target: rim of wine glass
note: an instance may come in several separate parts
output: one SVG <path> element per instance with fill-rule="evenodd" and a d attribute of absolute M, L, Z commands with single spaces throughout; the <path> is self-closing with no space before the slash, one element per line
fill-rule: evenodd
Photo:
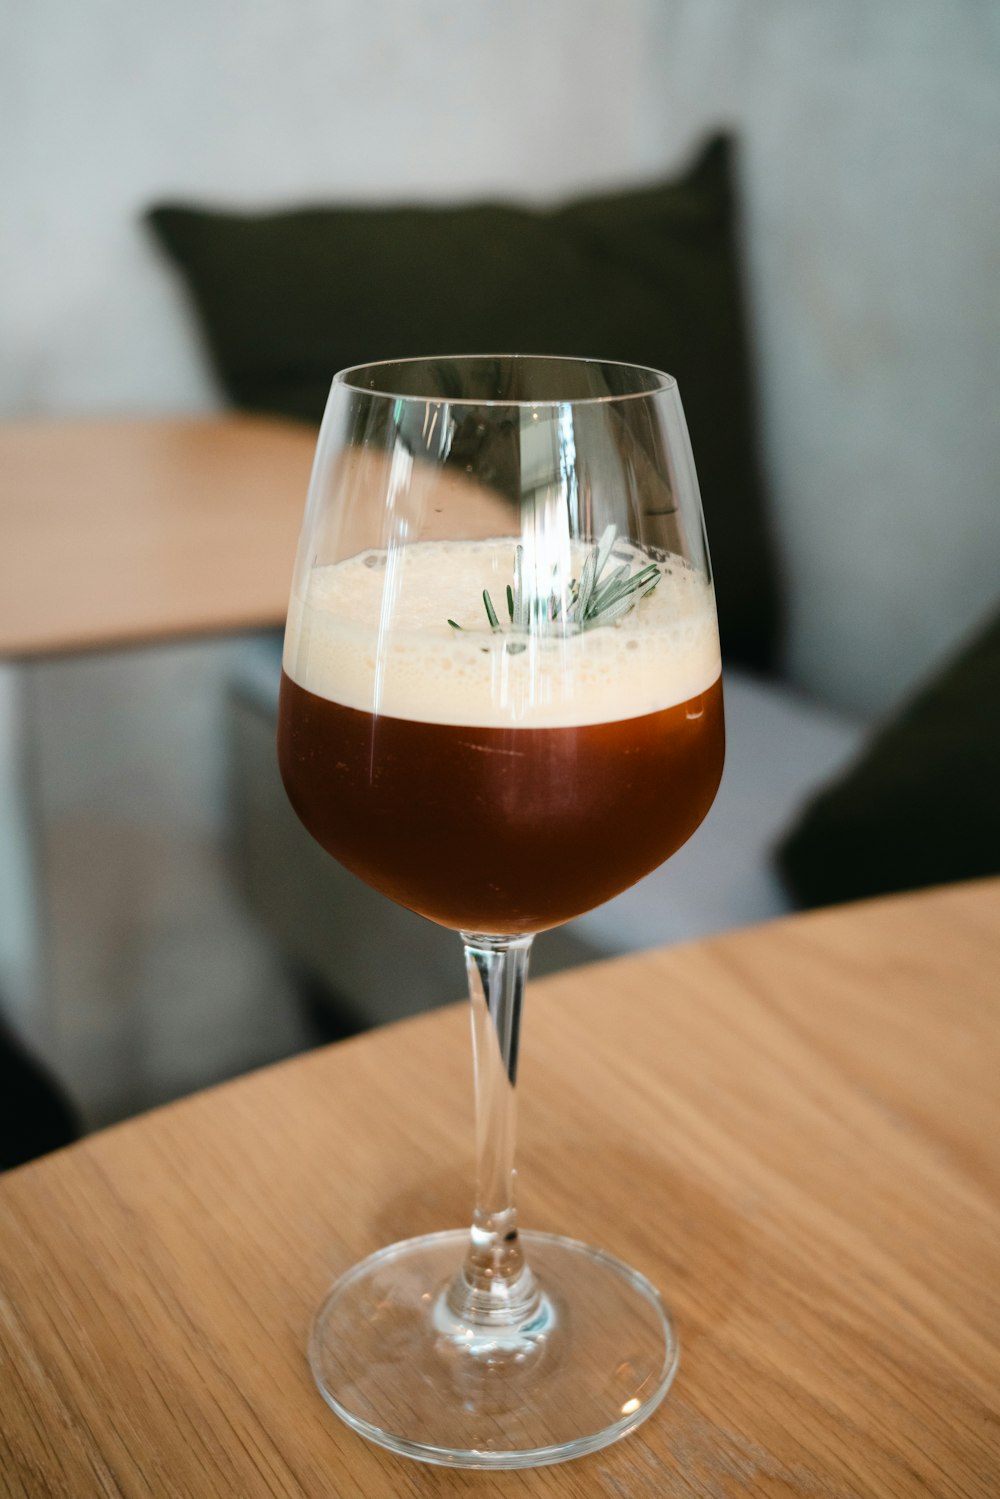
<path fill-rule="evenodd" d="M 645 399 L 678 389 L 676 377 L 655 368 L 630 362 L 589 357 L 552 354 L 522 354 L 512 353 L 439 354 L 382 359 L 347 367 L 334 375 L 333 384 L 369 397 L 416 402 L 440 401 L 452 406 L 535 408 L 568 405 L 576 406 L 606 404 Z M 355 378 L 367 372 L 408 365 L 426 365 L 450 362 L 485 362 L 492 361 L 544 363 L 624 369 L 654 377 L 654 383 L 647 389 L 618 394 L 570 396 L 560 399 L 539 399 L 471 396 L 445 397 L 438 391 L 425 394 L 376 388 Z"/>

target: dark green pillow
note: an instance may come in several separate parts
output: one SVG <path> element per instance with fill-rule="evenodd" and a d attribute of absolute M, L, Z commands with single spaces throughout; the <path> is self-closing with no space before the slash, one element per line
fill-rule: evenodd
<path fill-rule="evenodd" d="M 551 212 L 493 204 L 437 208 L 307 208 L 252 216 L 184 205 L 160 205 L 148 214 L 155 234 L 185 275 L 203 324 L 211 354 L 226 391 L 239 406 L 318 422 L 337 369 L 382 358 L 435 354 L 514 352 L 576 355 L 634 362 L 666 370 L 678 377 L 701 480 L 727 654 L 760 668 L 774 660 L 778 614 L 774 570 L 758 466 L 738 261 L 730 143 L 721 136 L 710 142 L 688 173 L 673 183 L 582 200 Z"/>
<path fill-rule="evenodd" d="M 875 738 L 865 753 L 839 782 L 821 793 L 777 851 L 779 868 L 793 895 L 804 905 L 821 905 L 1000 873 L 1000 615 Z"/>

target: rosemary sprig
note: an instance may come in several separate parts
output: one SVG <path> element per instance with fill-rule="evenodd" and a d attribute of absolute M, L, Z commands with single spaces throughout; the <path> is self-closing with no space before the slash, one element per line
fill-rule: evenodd
<path fill-rule="evenodd" d="M 656 587 L 662 574 L 654 562 L 631 575 L 628 562 L 618 557 L 618 565 L 607 571 L 614 549 L 616 526 L 611 523 L 588 553 L 579 580 L 571 580 L 564 610 L 562 598 L 552 589 L 548 595 L 528 593 L 524 587 L 522 545 L 515 547 L 513 585 L 506 585 L 506 598 L 510 627 L 515 631 L 527 631 L 532 620 L 544 619 L 553 624 L 559 617 L 566 631 L 583 630 L 616 623 Z M 495 633 L 504 630 L 488 589 L 484 589 L 482 597 L 491 630 Z M 455 628 L 461 628 L 451 619 L 447 622 Z"/>

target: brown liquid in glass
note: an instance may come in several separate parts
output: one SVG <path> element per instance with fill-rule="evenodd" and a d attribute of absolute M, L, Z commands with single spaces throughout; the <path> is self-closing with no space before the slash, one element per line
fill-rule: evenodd
<path fill-rule="evenodd" d="M 697 828 L 712 804 L 723 771 L 724 737 L 721 678 L 704 693 L 680 705 L 640 717 L 576 727 L 526 728 L 453 726 L 374 716 L 311 694 L 282 673 L 278 728 L 278 762 L 290 802 L 306 828 L 328 852 L 375 889 L 446 927 L 484 933 L 511 934 L 538 931 L 564 922 L 624 890 L 675 852 Z"/>

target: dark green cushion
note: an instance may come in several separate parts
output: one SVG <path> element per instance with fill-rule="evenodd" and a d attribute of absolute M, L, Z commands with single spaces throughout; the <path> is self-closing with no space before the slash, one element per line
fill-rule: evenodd
<path fill-rule="evenodd" d="M 826 904 L 1000 873 L 1000 615 L 877 736 L 860 759 L 838 783 L 824 791 L 810 806 L 778 851 L 778 865 L 793 895 L 804 905 Z"/>
<path fill-rule="evenodd" d="M 702 487 L 727 653 L 759 668 L 773 661 L 779 608 L 757 459 L 737 251 L 730 143 L 721 137 L 711 141 L 691 169 L 674 183 L 578 201 L 551 212 L 494 204 L 438 208 L 306 208 L 296 211 L 248 215 L 178 204 L 155 206 L 148 215 L 156 236 L 182 271 L 194 298 L 217 371 L 228 394 L 241 407 L 319 421 L 336 370 L 383 358 L 452 353 L 517 352 L 587 356 L 639 363 L 668 371 L 679 379 Z"/>

